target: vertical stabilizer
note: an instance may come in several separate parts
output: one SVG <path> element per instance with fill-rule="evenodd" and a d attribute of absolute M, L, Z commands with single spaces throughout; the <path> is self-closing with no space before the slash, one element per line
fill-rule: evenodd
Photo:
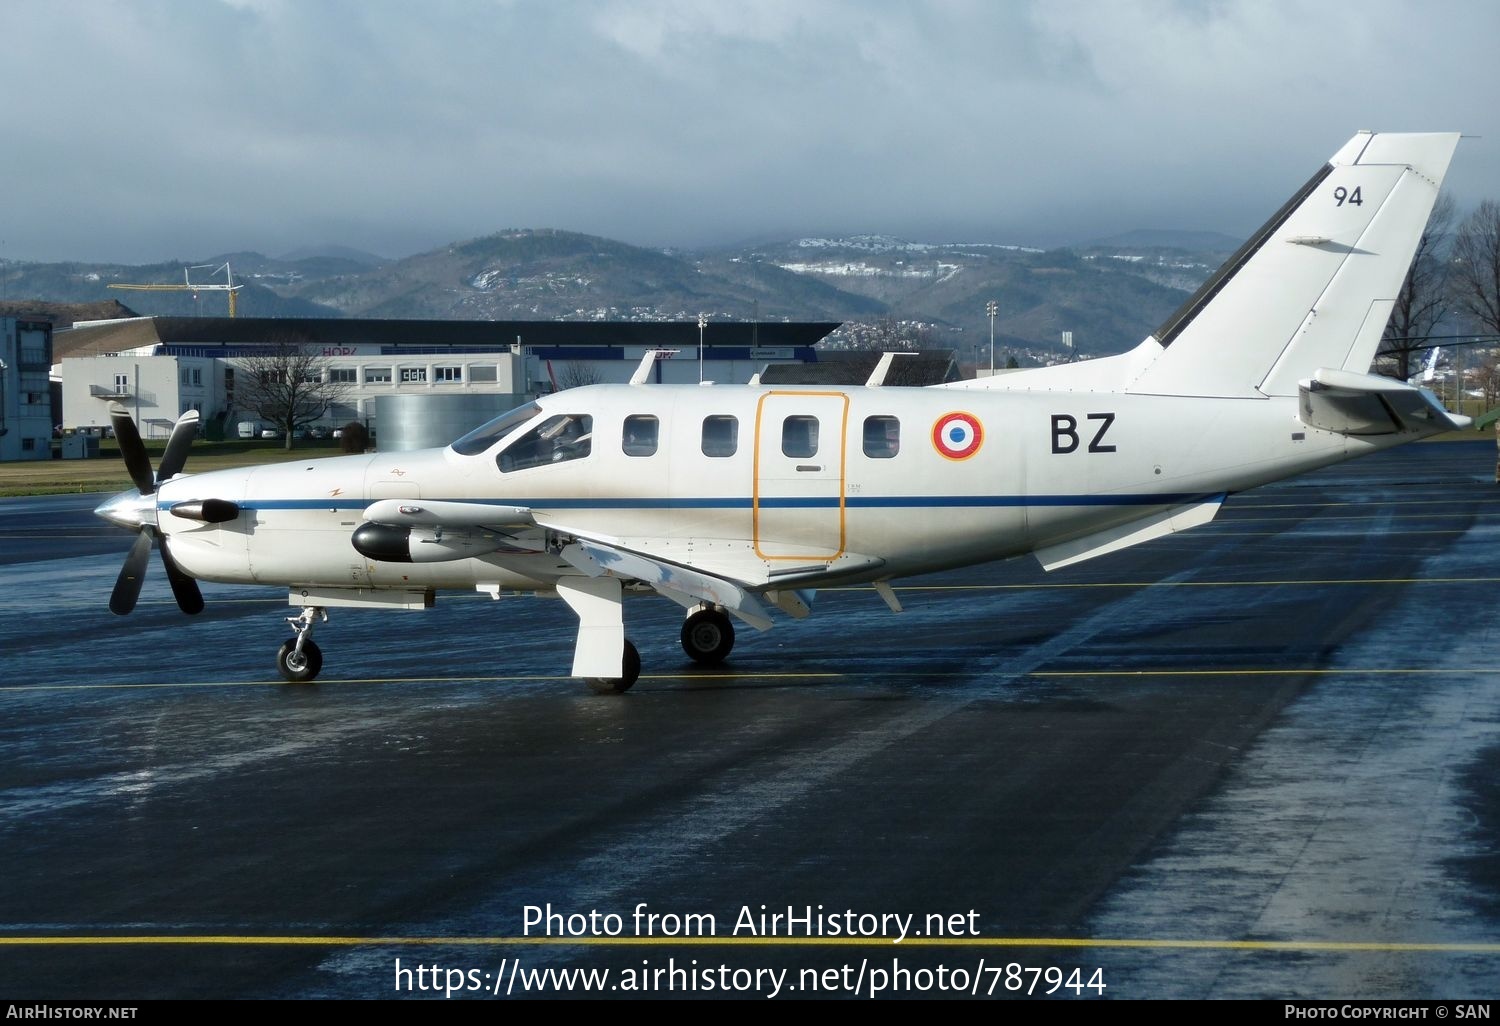
<path fill-rule="evenodd" d="M 1285 396 L 1298 394 L 1298 381 L 1323 368 L 1365 372 L 1370 365 L 1459 138 L 1458 134 L 1361 134 L 1350 140 L 1178 310 L 1151 336 L 1162 349 L 1127 386 L 1128 392 L 1235 397 Z"/>

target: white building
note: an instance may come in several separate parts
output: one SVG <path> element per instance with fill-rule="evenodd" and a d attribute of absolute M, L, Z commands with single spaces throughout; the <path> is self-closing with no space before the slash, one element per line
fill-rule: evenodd
<path fill-rule="evenodd" d="M 52 326 L 49 322 L 0 317 L 0 461 L 50 459 L 53 422 L 49 375 L 52 364 Z"/>
<path fill-rule="evenodd" d="M 256 413 L 235 406 L 235 362 L 290 339 L 322 356 L 325 379 L 347 386 L 342 398 L 315 423 L 331 427 L 357 420 L 373 426 L 381 396 L 493 393 L 499 403 L 518 404 L 538 394 L 591 382 L 626 382 L 648 349 L 674 349 L 676 356 L 655 366 L 656 380 L 687 383 L 699 380 L 698 322 L 520 322 L 156 317 L 85 323 L 57 334 L 65 430 L 107 425 L 109 402 L 119 402 L 134 414 L 144 437 L 165 437 L 176 417 L 190 408 L 202 412 L 207 433 L 235 434 L 238 423 L 256 420 Z M 703 379 L 744 382 L 769 363 L 816 361 L 813 345 L 836 327 L 835 323 L 715 322 L 704 328 Z"/>

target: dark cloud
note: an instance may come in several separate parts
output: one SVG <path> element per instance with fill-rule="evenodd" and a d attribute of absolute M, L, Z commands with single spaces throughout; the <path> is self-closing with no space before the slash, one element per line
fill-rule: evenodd
<path fill-rule="evenodd" d="M 656 2 L 442 3 L 159 0 L 121 4 L 13 1 L 0 7 L 9 81 L 29 84 L 0 106 L 1 257 L 157 260 L 252 248 L 274 253 L 330 241 L 397 255 L 507 227 L 562 227 L 656 245 L 693 245 L 796 233 L 888 232 L 917 237 L 1051 243 L 1147 226 L 1247 232 L 1357 129 L 1460 130 L 1485 136 L 1461 146 L 1450 181 L 1462 206 L 1500 193 L 1492 43 L 1500 34 L 1500 8 L 1487 0 L 1427 3 L 1225 2 L 762 2 L 750 5 Z"/>

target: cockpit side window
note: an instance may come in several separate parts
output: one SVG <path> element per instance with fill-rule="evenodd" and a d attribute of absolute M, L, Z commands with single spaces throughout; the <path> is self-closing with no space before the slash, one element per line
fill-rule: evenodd
<path fill-rule="evenodd" d="M 461 455 L 477 455 L 486 451 L 497 442 L 510 434 L 530 420 L 540 412 L 540 407 L 533 402 L 524 406 L 514 409 L 486 423 L 464 435 L 452 444 L 453 450 Z"/>
<path fill-rule="evenodd" d="M 592 437 L 592 416 L 579 414 L 561 414 L 549 418 L 521 436 L 499 453 L 496 462 L 502 472 L 511 472 L 584 458 L 590 454 Z"/>

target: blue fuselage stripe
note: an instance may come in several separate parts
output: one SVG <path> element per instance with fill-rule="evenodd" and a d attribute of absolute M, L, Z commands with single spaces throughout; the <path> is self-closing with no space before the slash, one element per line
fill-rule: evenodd
<path fill-rule="evenodd" d="M 1121 493 L 1101 494 L 846 496 L 841 504 L 848 509 L 908 509 L 1155 506 L 1201 502 L 1218 496 L 1202 493 Z M 541 511 L 570 510 L 640 510 L 749 509 L 756 504 L 748 495 L 717 497 L 613 497 L 501 498 L 491 499 L 427 497 L 428 501 L 448 501 L 468 504 L 526 508 Z M 240 509 L 259 511 L 284 510 L 362 510 L 376 500 L 339 498 L 315 499 L 263 499 L 239 501 Z M 758 507 L 782 509 L 837 509 L 841 503 L 838 496 L 765 496 L 758 499 Z M 160 502 L 157 508 L 166 510 L 172 503 Z M 421 504 L 422 498 L 411 498 L 412 504 Z"/>

